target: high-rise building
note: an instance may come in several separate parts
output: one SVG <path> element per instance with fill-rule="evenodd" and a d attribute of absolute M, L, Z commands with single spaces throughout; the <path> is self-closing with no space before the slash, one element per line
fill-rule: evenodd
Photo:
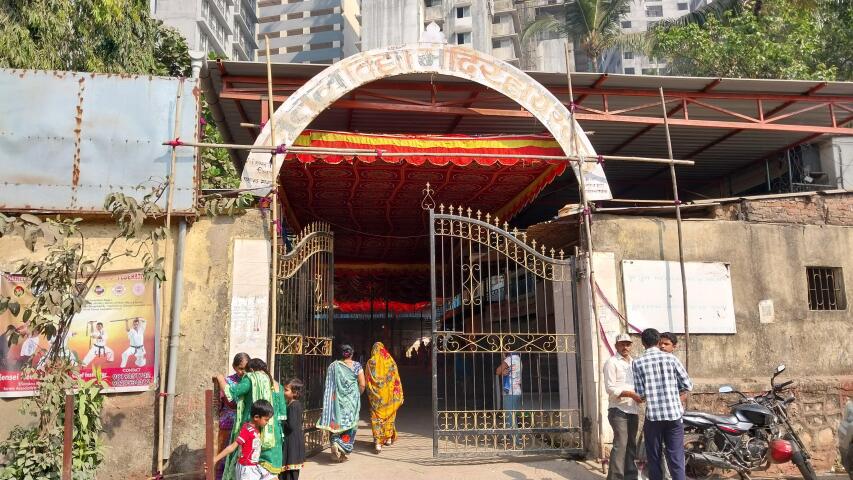
<path fill-rule="evenodd" d="M 707 3 L 706 0 L 646 0 L 642 2 L 631 2 L 630 11 L 621 21 L 621 28 L 624 33 L 644 32 L 662 20 L 669 18 L 677 18 L 696 10 Z M 641 53 L 619 48 L 608 51 L 603 56 L 600 69 L 604 72 L 615 73 L 653 75 L 658 75 L 666 72 L 667 64 L 665 60 L 649 57 Z"/>
<path fill-rule="evenodd" d="M 330 64 L 359 51 L 361 20 L 359 13 L 359 2 L 355 0 L 260 0 L 258 4 L 259 8 L 259 18 L 258 41 L 261 46 L 258 55 L 265 58 L 266 39 L 268 35 L 271 60 L 278 62 Z"/>
<path fill-rule="evenodd" d="M 504 0 L 361 0 L 362 24 L 362 49 L 364 50 L 416 42 L 427 25 L 434 22 L 440 27 L 448 43 L 469 46 L 474 49 L 494 56 L 527 70 L 552 71 L 566 71 L 565 38 L 540 34 L 522 46 L 521 37 L 522 28 L 538 14 L 558 8 L 565 0 L 536 0 L 532 1 Z"/>
<path fill-rule="evenodd" d="M 215 53 L 233 60 L 255 61 L 256 57 L 257 43 L 255 39 L 257 25 L 256 0 L 151 0 L 150 7 L 153 16 L 161 20 L 167 25 L 177 29 L 186 39 L 190 50 Z"/>

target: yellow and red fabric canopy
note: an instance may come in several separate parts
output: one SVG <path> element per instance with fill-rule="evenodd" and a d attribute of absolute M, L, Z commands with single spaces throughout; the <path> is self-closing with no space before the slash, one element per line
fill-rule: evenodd
<path fill-rule="evenodd" d="M 477 136 L 455 135 L 394 135 L 323 131 L 304 131 L 293 145 L 303 147 L 359 149 L 377 152 L 378 156 L 343 154 L 330 155 L 294 153 L 286 154 L 280 180 L 288 223 L 293 231 L 312 221 L 329 221 L 336 235 L 335 248 L 336 259 L 355 262 L 424 263 L 428 254 L 426 213 L 421 207 L 426 182 L 430 183 L 436 203 L 463 207 L 509 220 L 522 208 L 531 202 L 543 188 L 566 170 L 567 162 L 560 160 L 544 160 L 525 157 L 513 158 L 506 155 L 559 156 L 564 152 L 550 135 L 505 135 Z M 459 153 L 474 153 L 488 155 L 483 157 L 462 157 Z M 383 156 L 390 153 L 411 153 L 405 156 Z M 425 156 L 421 153 L 442 154 L 437 156 Z"/>

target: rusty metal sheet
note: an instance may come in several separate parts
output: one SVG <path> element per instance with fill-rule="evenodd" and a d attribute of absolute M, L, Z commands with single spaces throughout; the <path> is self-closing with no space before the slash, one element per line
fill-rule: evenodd
<path fill-rule="evenodd" d="M 169 175 L 172 147 L 161 145 L 164 141 L 178 137 L 184 140 L 197 139 L 198 115 L 197 80 L 160 77 L 0 69 L 0 211 L 54 211 L 92 213 L 102 212 L 104 197 L 111 192 L 133 193 L 138 186 L 164 182 Z M 198 188 L 195 148 L 177 148 L 173 210 L 178 213 L 191 213 L 195 204 Z M 181 116 L 178 136 L 174 131 L 179 87 L 181 91 Z M 160 204 L 165 209 L 165 195 Z"/>

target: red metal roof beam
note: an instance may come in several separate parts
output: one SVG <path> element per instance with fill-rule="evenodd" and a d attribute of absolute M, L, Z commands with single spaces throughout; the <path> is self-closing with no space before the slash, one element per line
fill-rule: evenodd
<path fill-rule="evenodd" d="M 613 149 L 610 153 L 612 155 L 617 153 L 654 128 L 656 125 L 649 125 L 637 133 L 628 138 L 628 139 Z M 685 112 L 685 119 L 687 119 L 687 105 L 692 101 L 686 98 L 682 98 L 682 103 L 667 112 L 667 116 L 669 117 L 677 113 L 683 109 Z M 705 85 L 699 92 L 702 93 L 708 93 L 722 82 L 722 78 L 717 78 Z"/>
<path fill-rule="evenodd" d="M 593 83 L 590 88 L 594 90 L 601 86 L 608 78 L 608 74 L 604 73 L 597 78 Z M 575 103 L 579 105 L 591 94 L 586 93 L 581 95 L 580 95 Z"/>

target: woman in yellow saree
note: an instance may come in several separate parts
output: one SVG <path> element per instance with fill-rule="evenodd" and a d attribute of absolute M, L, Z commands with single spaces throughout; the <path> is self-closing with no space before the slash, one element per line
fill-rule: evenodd
<path fill-rule="evenodd" d="M 373 346 L 366 370 L 367 389 L 371 410 L 371 421 L 376 453 L 381 452 L 382 445 L 391 445 L 395 440 L 397 435 L 395 423 L 397 410 L 403 403 L 403 391 L 397 366 L 395 361 L 381 342 L 376 342 Z"/>

